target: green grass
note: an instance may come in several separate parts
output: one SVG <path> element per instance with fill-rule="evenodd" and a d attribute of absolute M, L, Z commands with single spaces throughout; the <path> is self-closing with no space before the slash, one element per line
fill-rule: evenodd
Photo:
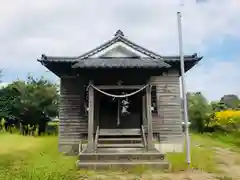
<path fill-rule="evenodd" d="M 204 136 L 196 134 L 191 134 L 191 162 L 190 167 L 193 169 L 199 170 L 212 173 L 213 172 L 218 172 L 217 167 L 217 162 L 214 155 L 214 151 L 210 146 L 215 141 L 209 138 L 205 138 Z M 171 171 L 173 172 L 177 172 L 182 171 L 188 169 L 188 166 L 186 162 L 186 148 L 184 153 L 167 153 L 167 158 L 171 163 L 172 164 Z M 211 143 L 208 142 L 211 141 Z"/>
<path fill-rule="evenodd" d="M 209 134 L 211 133 L 206 133 L 204 134 L 191 134 L 191 168 L 211 173 L 217 173 L 219 172 L 218 165 L 218 160 L 216 159 L 215 152 L 215 147 L 224 148 L 226 148 L 236 152 L 240 152 L 240 148 L 239 144 L 240 136 L 239 134 L 223 134 L 217 133 Z M 186 151 L 183 153 L 167 153 L 167 157 L 170 162 L 171 162 L 172 166 L 172 167 L 171 171 L 176 172 L 185 170 L 188 168 L 186 162 Z M 239 164 L 240 160 L 236 158 L 236 164 Z"/>
<path fill-rule="evenodd" d="M 138 179 L 142 174 L 161 173 L 161 172 L 153 170 L 144 172 L 146 171 L 138 168 L 132 171 L 100 171 L 96 172 L 92 171 L 78 171 L 75 166 L 76 157 L 65 156 L 58 152 L 57 138 L 56 136 L 34 137 L 26 137 L 15 134 L 0 134 L 0 179 L 9 180 L 55 180 L 68 179 L 66 180 L 77 179 L 99 179 L 116 179 L 116 177 L 130 177 L 127 179 Z M 223 147 L 232 148 L 237 151 L 238 147 L 231 143 L 226 143 L 226 141 L 218 137 L 221 135 L 216 136 L 192 134 L 191 137 L 191 152 L 192 162 L 191 166 L 192 168 L 208 172 L 217 172 L 217 162 L 214 156 L 214 151 L 212 147 Z M 177 172 L 188 169 L 185 160 L 185 153 L 168 153 L 167 156 L 172 165 L 171 172 Z"/>
<path fill-rule="evenodd" d="M 56 151 L 58 150 L 57 143 L 57 138 L 53 136 L 51 137 L 41 137 L 37 138 L 33 137 L 25 137 L 18 135 L 13 135 L 5 134 L 0 136 L 0 180 L 2 175 L 4 180 L 17 179 L 54 179 L 73 179 L 75 167 L 75 158 L 63 156 Z M 2 166 L 5 169 L 1 169 Z"/>

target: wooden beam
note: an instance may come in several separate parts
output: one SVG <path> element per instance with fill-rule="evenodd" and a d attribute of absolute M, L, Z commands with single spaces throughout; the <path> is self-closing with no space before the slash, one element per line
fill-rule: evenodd
<path fill-rule="evenodd" d="M 94 149 L 94 135 L 93 137 L 94 129 L 94 91 L 93 87 L 90 86 L 88 90 L 89 90 L 89 92 L 88 97 L 89 95 L 88 101 L 89 99 L 88 104 L 89 105 L 88 107 L 89 111 L 88 109 L 88 143 L 87 150 L 88 152 L 92 152 Z"/>
<path fill-rule="evenodd" d="M 151 86 L 148 86 L 146 90 L 146 105 L 147 109 L 146 110 L 147 114 L 148 128 L 147 144 L 147 149 L 150 150 L 154 148 L 153 143 L 153 135 L 152 120 L 151 102 Z"/>
<path fill-rule="evenodd" d="M 144 86 L 146 85 L 101 85 L 97 86 L 94 86 L 99 89 L 104 89 L 102 90 L 106 89 L 110 89 L 108 90 L 113 89 L 124 89 L 128 90 L 131 89 L 129 90 L 134 89 L 139 89 L 143 87 Z"/>

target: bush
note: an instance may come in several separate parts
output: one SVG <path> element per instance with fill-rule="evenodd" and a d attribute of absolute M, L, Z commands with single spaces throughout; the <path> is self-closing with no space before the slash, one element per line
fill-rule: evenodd
<path fill-rule="evenodd" d="M 56 121 L 52 121 L 48 123 L 46 129 L 46 133 L 49 135 L 57 135 L 58 133 L 58 124 L 60 124 Z"/>
<path fill-rule="evenodd" d="M 226 131 L 239 131 L 240 125 L 240 111 L 234 110 L 224 110 L 226 111 L 215 112 L 213 117 L 211 118 L 208 126 L 211 127 L 220 127 L 220 128 L 225 130 Z"/>

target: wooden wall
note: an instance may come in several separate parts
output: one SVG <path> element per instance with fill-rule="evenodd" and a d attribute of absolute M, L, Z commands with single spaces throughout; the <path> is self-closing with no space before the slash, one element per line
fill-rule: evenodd
<path fill-rule="evenodd" d="M 84 80 L 77 77 L 62 77 L 60 81 L 60 97 L 59 116 L 60 120 L 59 121 L 59 151 L 69 154 L 74 154 L 78 153 L 80 139 L 87 135 L 88 124 L 87 119 L 84 115 Z"/>
<path fill-rule="evenodd" d="M 84 115 L 84 96 L 85 92 L 84 83 L 84 79 L 77 77 L 62 77 L 60 84 L 60 100 L 59 115 L 60 119 L 59 126 L 59 151 L 69 154 L 77 154 L 79 150 L 79 145 L 80 139 L 86 138 L 88 130 L 88 119 Z M 152 94 L 152 98 L 155 98 L 157 103 L 157 112 L 152 114 L 153 126 L 153 133 L 158 136 L 160 141 L 165 141 L 169 142 L 172 138 L 175 139 L 182 136 L 182 120 L 180 95 L 179 76 L 178 72 L 171 71 L 160 76 L 150 76 L 150 83 L 156 87 L 154 92 Z M 147 121 L 143 124 L 147 129 Z M 97 114 L 94 116 L 97 117 Z"/>
<path fill-rule="evenodd" d="M 170 71 L 169 72 L 164 74 L 161 76 L 154 76 L 150 77 L 150 81 L 153 86 L 156 86 L 156 91 L 157 113 L 152 113 L 153 129 L 153 133 L 159 135 L 160 141 L 170 141 L 171 139 L 175 139 L 182 136 L 182 121 L 181 108 L 179 76 L 178 72 Z"/>

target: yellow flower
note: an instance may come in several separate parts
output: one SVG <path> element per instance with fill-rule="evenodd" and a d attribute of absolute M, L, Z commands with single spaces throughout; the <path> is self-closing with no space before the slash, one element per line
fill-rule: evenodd
<path fill-rule="evenodd" d="M 225 125 L 236 124 L 240 124 L 240 111 L 232 110 L 224 110 L 226 111 L 215 112 L 214 117 L 211 122 L 210 125 Z"/>

